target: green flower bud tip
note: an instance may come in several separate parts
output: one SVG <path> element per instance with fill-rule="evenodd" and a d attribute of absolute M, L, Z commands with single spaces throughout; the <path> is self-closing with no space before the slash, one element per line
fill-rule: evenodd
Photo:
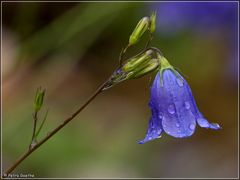
<path fill-rule="evenodd" d="M 156 11 L 152 12 L 152 13 L 150 17 L 150 32 L 153 33 L 155 32 L 156 26 Z"/>
<path fill-rule="evenodd" d="M 131 35 L 129 39 L 129 46 L 130 46 L 138 42 L 138 41 L 147 29 L 148 29 L 150 21 L 148 17 L 145 17 L 141 19 L 138 23 Z"/>
<path fill-rule="evenodd" d="M 34 101 L 34 107 L 35 111 L 39 111 L 41 108 L 44 100 L 45 90 L 45 88 L 43 91 L 41 87 L 39 87 L 36 92 L 35 98 Z"/>
<path fill-rule="evenodd" d="M 135 68 L 143 64 L 145 64 L 151 59 L 153 52 L 152 50 L 149 50 L 144 53 L 136 57 L 134 57 L 127 62 L 127 63 L 123 65 L 122 70 L 126 72 L 134 70 Z"/>

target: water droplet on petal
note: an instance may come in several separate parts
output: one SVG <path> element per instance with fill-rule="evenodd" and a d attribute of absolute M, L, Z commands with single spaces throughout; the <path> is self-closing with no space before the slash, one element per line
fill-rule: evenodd
<path fill-rule="evenodd" d="M 158 130 L 157 133 L 158 135 L 161 134 L 161 130 Z"/>
<path fill-rule="evenodd" d="M 161 111 L 158 116 L 160 120 L 161 119 L 163 118 L 163 113 Z"/>
<path fill-rule="evenodd" d="M 194 130 L 195 128 L 195 124 L 192 124 L 192 122 L 189 126 L 190 131 L 191 130 Z"/>
<path fill-rule="evenodd" d="M 175 113 L 175 109 L 174 105 L 169 105 L 168 110 L 168 111 L 170 114 L 174 114 Z"/>
<path fill-rule="evenodd" d="M 180 127 L 180 124 L 178 123 L 176 123 L 176 127 Z"/>
<path fill-rule="evenodd" d="M 190 109 L 190 104 L 187 100 L 184 104 L 185 104 L 185 107 L 187 110 Z"/>
<path fill-rule="evenodd" d="M 178 85 L 181 87 L 183 86 L 183 80 L 179 78 L 176 79 Z"/>
<path fill-rule="evenodd" d="M 150 136 L 149 135 L 148 140 L 152 140 L 152 137 Z"/>
<path fill-rule="evenodd" d="M 181 133 L 181 130 L 176 131 L 179 133 Z"/>
<path fill-rule="evenodd" d="M 199 125 L 200 126 L 206 128 L 210 127 L 209 126 L 209 123 L 206 119 L 202 118 L 198 118 L 197 121 Z"/>

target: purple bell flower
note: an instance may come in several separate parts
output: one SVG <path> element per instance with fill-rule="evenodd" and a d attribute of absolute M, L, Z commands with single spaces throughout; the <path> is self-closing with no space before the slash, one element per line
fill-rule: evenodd
<path fill-rule="evenodd" d="M 160 138 L 162 133 L 164 132 L 171 136 L 178 138 L 182 138 L 191 136 L 194 133 L 197 123 L 200 127 L 214 129 L 216 130 L 222 128 L 216 123 L 211 123 L 207 121 L 198 109 L 190 88 L 187 82 L 168 62 L 164 57 L 161 64 L 163 66 L 157 74 L 151 88 L 151 98 L 149 104 L 152 113 L 152 117 L 150 118 L 149 125 L 146 136 L 143 140 L 139 141 L 139 144 L 142 144 L 153 139 Z"/>

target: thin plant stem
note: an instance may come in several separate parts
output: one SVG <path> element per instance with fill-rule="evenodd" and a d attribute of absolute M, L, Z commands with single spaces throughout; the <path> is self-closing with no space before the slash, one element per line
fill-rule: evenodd
<path fill-rule="evenodd" d="M 104 82 L 89 98 L 82 106 L 69 117 L 66 119 L 58 126 L 49 133 L 41 140 L 35 144 L 32 144 L 31 142 L 30 146 L 26 152 L 16 160 L 14 164 L 7 169 L 3 175 L 7 177 L 9 173 L 10 173 L 23 161 L 42 145 L 47 141 L 54 135 L 64 127 L 78 115 L 89 103 L 95 99 L 95 97 L 101 93 L 111 80 L 111 76 L 110 76 L 107 81 Z M 158 53 L 159 55 L 163 56 L 162 52 L 157 48 L 153 47 L 145 47 L 141 52 L 134 56 L 132 57 L 135 57 L 145 52 L 150 49 Z M 33 139 L 34 141 L 36 128 L 37 116 L 37 112 L 35 112 L 34 115 L 34 125 L 32 141 Z"/>
<path fill-rule="evenodd" d="M 26 151 L 23 155 L 19 157 L 14 164 L 5 171 L 4 175 L 6 176 L 10 173 L 23 161 L 36 150 L 47 141 L 54 135 L 64 127 L 76 117 L 91 101 L 93 101 L 96 96 L 102 92 L 105 86 L 108 82 L 110 80 L 108 80 L 102 84 L 89 98 L 82 106 L 69 117 L 66 119 L 58 126 L 49 133 L 40 141 Z"/>
<path fill-rule="evenodd" d="M 150 31 L 149 34 L 149 38 L 145 46 L 145 49 L 147 49 L 149 45 L 153 38 L 153 35 Z"/>
<path fill-rule="evenodd" d="M 146 43 L 144 49 L 138 54 L 133 57 L 135 57 L 141 54 L 147 50 L 148 49 L 152 49 L 150 48 L 149 48 L 150 42 L 151 42 L 153 38 L 153 34 L 151 32 L 147 33 L 149 34 L 149 38 Z M 123 63 L 124 62 L 123 57 L 125 54 L 127 50 L 130 46 L 129 43 L 126 47 L 121 50 L 119 57 L 119 66 L 122 67 Z M 155 48 L 154 50 L 156 50 Z M 158 51 L 160 51 L 159 49 Z M 161 52 L 160 54 L 162 54 Z"/>

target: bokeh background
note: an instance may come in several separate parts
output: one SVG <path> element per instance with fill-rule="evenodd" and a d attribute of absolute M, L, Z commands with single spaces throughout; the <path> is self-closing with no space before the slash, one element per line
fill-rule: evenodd
<path fill-rule="evenodd" d="M 191 138 L 178 139 L 165 135 L 160 139 L 141 145 L 136 142 L 145 136 L 150 115 L 148 104 L 150 94 L 149 89 L 154 74 L 146 76 L 140 79 L 124 82 L 102 93 L 72 122 L 23 162 L 14 172 L 19 173 L 30 173 L 38 177 L 52 177 L 131 178 L 149 177 L 154 178 L 178 177 L 185 178 L 232 178 L 238 176 L 238 74 L 237 70 L 238 63 L 237 30 L 238 6 L 237 2 L 173 3 L 135 3 L 81 3 L 77 2 L 45 3 L 25 3 L 3 2 L 2 7 L 2 148 L 2 161 L 4 170 L 15 161 L 28 147 L 31 137 L 33 122 L 32 118 L 34 97 L 37 87 L 41 86 L 47 89 L 45 102 L 40 117 L 49 107 L 49 116 L 39 137 L 44 136 L 78 108 L 113 71 L 118 63 L 118 56 L 122 47 L 126 45 L 131 32 L 140 18 L 149 15 L 154 10 L 158 11 L 157 28 L 152 45 L 160 48 L 172 64 L 180 70 L 190 84 L 199 108 L 209 121 L 219 123 L 223 128 L 219 131 L 197 128 L 195 134 Z M 129 50 L 128 56 L 133 55 L 143 47 L 146 40 L 146 35 L 139 44 Z"/>

